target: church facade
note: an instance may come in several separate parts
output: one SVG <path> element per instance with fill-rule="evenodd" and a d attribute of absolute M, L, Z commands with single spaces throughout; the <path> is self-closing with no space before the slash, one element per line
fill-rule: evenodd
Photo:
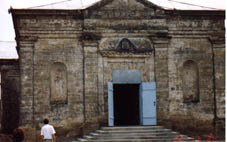
<path fill-rule="evenodd" d="M 76 10 L 44 9 L 11 9 L 16 35 L 17 47 L 19 58 L 18 64 L 19 81 L 14 85 L 19 87 L 18 95 L 19 119 L 17 125 L 25 130 L 28 141 L 39 139 L 38 137 L 43 118 L 49 118 L 56 129 L 58 137 L 74 137 L 91 131 L 102 126 L 147 125 L 162 125 L 187 134 L 193 131 L 205 136 L 207 135 L 220 134 L 225 131 L 225 44 L 224 11 L 166 10 L 145 0 L 132 0 L 128 1 L 118 0 L 103 0 L 85 9 Z"/>

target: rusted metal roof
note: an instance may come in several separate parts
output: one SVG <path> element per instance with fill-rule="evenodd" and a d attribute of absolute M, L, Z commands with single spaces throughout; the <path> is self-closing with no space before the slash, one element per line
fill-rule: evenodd
<path fill-rule="evenodd" d="M 16 42 L 14 41 L 0 41 L 0 59 L 18 59 L 18 56 L 16 48 Z"/>

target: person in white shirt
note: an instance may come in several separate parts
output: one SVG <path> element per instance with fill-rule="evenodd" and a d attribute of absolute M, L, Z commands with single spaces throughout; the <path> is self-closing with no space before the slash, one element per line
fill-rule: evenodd
<path fill-rule="evenodd" d="M 43 121 L 44 125 L 41 129 L 41 132 L 42 142 L 56 142 L 56 140 L 55 133 L 56 133 L 53 126 L 48 124 L 49 122 L 49 121 L 46 117 Z"/>

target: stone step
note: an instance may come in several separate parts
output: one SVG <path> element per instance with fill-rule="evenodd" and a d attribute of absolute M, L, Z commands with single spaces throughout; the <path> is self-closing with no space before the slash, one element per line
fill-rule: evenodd
<path fill-rule="evenodd" d="M 150 133 L 165 132 L 171 132 L 171 130 L 169 129 L 143 129 L 137 130 L 132 129 L 128 130 L 97 130 L 94 132 L 99 133 L 103 133 L 101 134 L 108 133 Z"/>
<path fill-rule="evenodd" d="M 129 136 L 113 137 L 106 137 L 100 136 L 102 137 L 88 136 L 84 136 L 84 138 L 89 139 L 103 140 L 114 139 L 151 139 L 149 140 L 158 139 L 173 139 L 173 141 L 176 137 L 184 139 L 186 139 L 190 138 L 184 135 L 180 135 L 168 136 L 169 135 L 163 136 L 139 136 L 135 135 L 133 136 Z"/>
<path fill-rule="evenodd" d="M 175 142 L 209 142 L 206 140 L 194 140 L 194 141 L 190 139 L 191 140 L 185 140 L 179 141 L 179 140 Z M 174 140 L 163 140 L 165 141 L 161 140 L 153 140 L 149 142 L 174 142 Z M 72 142 L 89 142 L 89 141 L 85 139 L 86 140 L 77 141 L 79 140 L 71 141 Z M 225 142 L 227 141 L 219 140 L 217 140 L 215 141 L 213 142 Z M 91 141 L 94 142 L 99 142 L 99 141 Z M 123 141 L 121 142 L 125 142 L 127 141 Z M 100 142 L 103 142 L 101 140 Z M 137 142 L 139 142 L 138 140 Z M 147 140 L 146 142 L 148 142 Z M 211 140 L 210 142 L 212 142 Z"/>
<path fill-rule="evenodd" d="M 181 138 L 183 142 L 192 141 L 193 139 L 187 136 L 183 135 L 180 134 L 169 129 L 165 129 L 164 127 L 160 126 L 131 126 L 127 127 L 103 127 L 100 129 L 93 132 L 88 135 L 84 136 L 84 137 L 72 142 L 173 142 L 174 140 L 179 141 L 180 137 Z"/>
<path fill-rule="evenodd" d="M 105 140 L 97 140 L 83 139 L 79 139 L 78 142 L 174 142 L 174 139 L 151 139 L 153 140 L 149 139 L 117 139 L 111 140 L 113 139 Z M 192 139 L 185 139 L 180 142 L 192 142 Z"/>
<path fill-rule="evenodd" d="M 175 136 L 180 135 L 179 133 L 175 132 L 154 132 L 156 133 L 152 132 L 154 133 L 108 133 L 104 134 L 96 133 L 90 133 L 91 136 L 102 137 L 114 137 L 129 136 L 136 136 L 134 135 L 139 136 L 167 136 L 165 135 L 171 136 Z"/>
<path fill-rule="evenodd" d="M 101 130 L 128 130 L 135 129 L 133 130 L 146 129 L 162 129 L 165 127 L 161 126 L 129 126 L 131 127 L 124 126 L 120 126 L 118 127 L 101 127 Z"/>

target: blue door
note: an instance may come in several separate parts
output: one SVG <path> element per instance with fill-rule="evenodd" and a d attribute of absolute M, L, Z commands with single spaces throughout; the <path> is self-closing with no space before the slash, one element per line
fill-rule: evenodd
<path fill-rule="evenodd" d="M 145 83 L 141 83 L 140 88 L 140 121 L 141 125 L 155 125 L 157 124 L 156 119 L 156 86 L 155 82 L 143 82 Z"/>
<path fill-rule="evenodd" d="M 113 98 L 113 83 L 109 82 L 108 83 L 108 122 L 109 126 L 114 126 L 114 113 Z"/>

